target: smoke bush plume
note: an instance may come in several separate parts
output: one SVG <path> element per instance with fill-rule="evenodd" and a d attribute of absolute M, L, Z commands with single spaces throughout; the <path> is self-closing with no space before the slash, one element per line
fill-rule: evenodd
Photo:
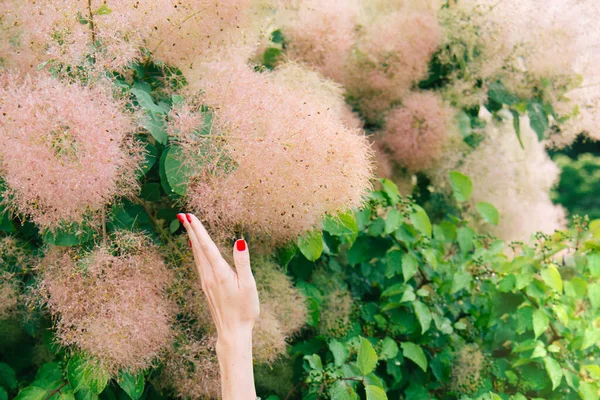
<path fill-rule="evenodd" d="M 192 69 L 194 63 L 210 56 L 217 57 L 220 47 L 241 43 L 250 30 L 254 33 L 248 39 L 250 47 L 257 34 L 250 28 L 253 22 L 253 7 L 259 8 L 254 0 L 229 0 L 225 1 L 207 0 L 162 0 L 142 2 L 135 0 L 93 0 L 89 2 L 77 0 L 4 0 L 0 6 L 5 12 L 2 25 L 4 36 L 0 48 L 6 50 L 5 63 L 24 69 L 34 70 L 39 63 L 51 62 L 61 65 L 85 65 L 89 71 L 120 70 L 130 62 L 143 57 L 141 49 L 145 47 L 160 61 L 177 66 L 183 70 Z"/>
<path fill-rule="evenodd" d="M 97 358 L 112 373 L 125 368 L 134 371 L 151 366 L 154 359 L 171 345 L 172 304 L 166 299 L 166 290 L 172 280 L 172 274 L 167 270 L 160 254 L 147 238 L 133 233 L 117 233 L 109 245 L 100 245 L 87 254 L 77 254 L 75 249 L 51 248 L 40 264 L 41 274 L 40 291 L 55 321 L 58 341 L 63 345 L 74 346 Z"/>
<path fill-rule="evenodd" d="M 0 87 L 0 174 L 8 186 L 4 196 L 4 204 L 14 212 L 22 213 L 43 228 L 55 228 L 64 222 L 82 222 L 86 213 L 100 210 L 116 196 L 131 195 L 137 191 L 138 185 L 135 173 L 141 159 L 141 151 L 135 147 L 130 135 L 134 128 L 130 116 L 122 112 L 122 104 L 101 87 L 87 87 L 75 84 L 65 84 L 44 75 L 26 76 L 22 77 L 10 74 L 3 74 Z"/>
<path fill-rule="evenodd" d="M 208 337 L 198 340 L 193 338 L 186 332 L 178 335 L 176 339 L 176 345 L 172 347 L 165 358 L 164 367 L 155 382 L 158 388 L 172 392 L 177 398 L 192 399 L 214 399 L 219 398 L 221 393 L 219 367 L 215 351 L 216 337 Z"/>
<path fill-rule="evenodd" d="M 418 171 L 431 167 L 441 155 L 445 143 L 451 133 L 453 113 L 452 109 L 446 105 L 438 94 L 431 92 L 409 94 L 404 100 L 402 106 L 394 109 L 387 115 L 384 136 L 385 143 L 392 150 L 396 163 L 413 171 Z"/>
<path fill-rule="evenodd" d="M 328 213 L 333 214 L 360 204 L 368 188 L 371 171 L 369 147 L 361 131 L 348 129 L 341 123 L 339 112 L 328 108 L 312 89 L 289 85 L 278 78 L 277 73 L 256 73 L 244 64 L 215 63 L 210 65 L 202 85 L 206 89 L 201 101 L 214 109 L 215 117 L 205 131 L 211 134 L 185 134 L 186 130 L 177 129 L 181 144 L 191 165 L 192 179 L 187 196 L 188 208 L 198 211 L 209 224 L 222 230 L 232 230 L 237 226 L 249 232 L 264 232 L 275 241 L 284 241 L 311 229 Z M 179 118 L 187 118 L 186 126 L 193 126 L 193 116 L 187 112 Z"/>
<path fill-rule="evenodd" d="M 486 138 L 473 152 L 465 157 L 462 165 L 452 167 L 471 178 L 473 183 L 473 191 L 470 201 L 473 207 L 479 202 L 489 202 L 497 208 L 500 214 L 500 221 L 498 227 L 491 227 L 487 224 L 481 228 L 489 231 L 504 240 L 528 241 L 533 233 L 539 231 L 551 233 L 564 227 L 565 212 L 561 207 L 553 204 L 549 195 L 550 189 L 556 184 L 560 171 L 547 154 L 544 143 L 538 141 L 536 134 L 529 126 L 529 121 L 524 117 L 521 121 L 521 137 L 524 149 L 520 145 L 510 120 L 500 124 L 488 122 L 485 134 Z M 437 184 L 441 187 L 447 179 L 448 169 L 438 171 Z"/>
<path fill-rule="evenodd" d="M 428 62 L 441 41 L 441 30 L 436 18 L 433 14 L 425 12 L 412 12 L 402 10 L 378 18 L 365 28 L 363 35 L 358 40 L 355 51 L 347 69 L 346 85 L 351 103 L 355 103 L 368 120 L 376 120 L 380 114 L 402 99 L 414 83 L 426 77 L 428 72 Z"/>
<path fill-rule="evenodd" d="M 359 6 L 358 1 L 334 0 L 323 2 L 316 0 L 301 1 L 298 6 L 285 9 L 279 13 L 281 30 L 286 41 L 286 53 L 291 59 L 305 64 L 320 72 L 326 77 L 340 83 L 344 83 L 344 70 L 356 38 L 357 16 L 359 12 Z"/>

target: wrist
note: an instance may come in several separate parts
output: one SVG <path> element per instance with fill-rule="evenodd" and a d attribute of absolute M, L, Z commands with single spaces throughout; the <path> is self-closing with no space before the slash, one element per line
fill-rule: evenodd
<path fill-rule="evenodd" d="M 238 354 L 241 352 L 252 351 L 252 329 L 248 330 L 238 330 L 229 334 L 219 334 L 217 340 L 215 348 L 218 356 L 229 354 L 228 353 Z"/>

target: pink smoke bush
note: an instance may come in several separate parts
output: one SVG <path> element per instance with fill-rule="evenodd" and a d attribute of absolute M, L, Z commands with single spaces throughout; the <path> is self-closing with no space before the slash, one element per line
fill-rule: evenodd
<path fill-rule="evenodd" d="M 4 73 L 0 86 L 0 176 L 5 180 L 7 187 L 3 202 L 8 208 L 31 218 L 35 223 L 44 228 L 56 228 L 63 222 L 82 222 L 86 213 L 100 210 L 116 196 L 131 195 L 139 189 L 135 173 L 141 158 L 141 152 L 133 144 L 131 134 L 134 129 L 131 117 L 122 111 L 122 104 L 101 87 L 87 87 L 76 84 L 65 84 L 44 75 L 26 76 L 22 77 Z"/>
<path fill-rule="evenodd" d="M 360 204 L 368 188 L 371 171 L 369 148 L 365 138 L 360 131 L 347 129 L 341 122 L 339 114 L 325 107 L 316 95 L 307 89 L 292 87 L 277 79 L 276 73 L 257 73 L 244 64 L 215 63 L 210 65 L 202 85 L 205 89 L 201 102 L 214 110 L 215 116 L 212 134 L 192 140 L 182 139 L 181 143 L 194 172 L 187 196 L 189 208 L 199 212 L 210 225 L 231 231 L 236 227 L 255 233 L 265 233 L 276 241 L 285 241 L 311 229 L 328 213 L 333 214 Z"/>
<path fill-rule="evenodd" d="M 281 30 L 286 41 L 286 53 L 291 59 L 305 64 L 320 72 L 326 77 L 340 83 L 344 83 L 344 72 L 346 63 L 356 39 L 356 29 L 359 6 L 358 2 L 345 0 L 332 0 L 325 2 L 314 0 L 308 0 L 300 3 L 300 5 L 280 12 Z"/>
<path fill-rule="evenodd" d="M 76 0 L 3 0 L 7 23 L 2 25 L 5 35 L 0 48 L 6 49 L 9 64 L 24 69 L 34 70 L 40 63 L 50 62 L 66 65 L 85 65 L 87 71 L 122 70 L 129 62 L 144 57 L 140 49 L 147 47 L 158 60 L 177 66 L 183 70 L 190 68 L 198 60 L 211 54 L 214 58 L 221 46 L 240 44 L 248 34 L 248 43 L 255 41 L 256 33 L 249 34 L 255 0 L 231 0 L 225 1 L 207 0 L 197 1 L 165 0 L 142 2 L 134 0 L 92 0 L 88 2 Z"/>
<path fill-rule="evenodd" d="M 423 92 L 409 94 L 404 100 L 402 107 L 395 108 L 387 115 L 384 136 L 385 144 L 392 150 L 396 163 L 412 171 L 418 171 L 431 167 L 441 155 L 445 143 L 449 137 L 452 126 L 453 111 L 449 106 L 445 105 L 440 95 L 432 92 Z"/>
<path fill-rule="evenodd" d="M 525 150 L 520 147 L 519 141 L 513 130 L 512 120 L 496 126 L 490 121 L 486 130 L 486 139 L 470 154 L 466 157 L 457 169 L 471 178 L 473 183 L 473 191 L 470 202 L 474 206 L 479 202 L 489 202 L 497 208 L 500 214 L 499 226 L 494 227 L 487 224 L 482 227 L 504 240 L 528 241 L 534 232 L 552 233 L 558 229 L 563 229 L 565 224 L 565 212 L 563 208 L 552 203 L 549 193 L 551 188 L 556 184 L 560 171 L 547 154 L 544 143 L 538 141 L 537 136 L 529 126 L 529 121 L 525 117 L 521 122 L 521 137 Z"/>
<path fill-rule="evenodd" d="M 177 344 L 170 350 L 165 358 L 164 367 L 160 374 L 155 382 L 160 389 L 172 391 L 176 397 L 186 399 L 215 399 L 220 397 L 221 391 L 219 368 L 215 349 L 216 337 L 207 337 L 200 339 L 191 338 L 187 331 L 186 332 L 178 335 L 176 340 Z"/>
<path fill-rule="evenodd" d="M 403 10 L 379 17 L 364 29 L 364 33 L 358 40 L 352 61 L 348 64 L 346 81 L 346 86 L 351 102 L 355 103 L 367 119 L 374 120 L 381 113 L 402 99 L 410 89 L 414 83 L 427 77 L 429 60 L 440 44 L 442 32 L 435 16 L 425 12 L 408 12 Z"/>
<path fill-rule="evenodd" d="M 147 238 L 133 233 L 120 233 L 107 245 L 100 245 L 87 254 L 80 254 L 74 249 L 51 248 L 40 264 L 41 279 L 39 290 L 54 320 L 59 343 L 66 346 L 73 346 L 95 357 L 114 375 L 121 369 L 136 371 L 151 366 L 156 357 L 171 345 L 173 309 L 166 292 L 172 281 L 172 275 L 166 267 L 160 254 Z"/>

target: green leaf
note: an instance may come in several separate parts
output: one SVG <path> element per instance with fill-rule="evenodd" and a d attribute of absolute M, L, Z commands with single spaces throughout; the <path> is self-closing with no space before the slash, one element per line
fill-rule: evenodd
<path fill-rule="evenodd" d="M 347 236 L 345 235 L 353 236 L 357 235 L 358 231 L 358 225 L 353 213 L 348 211 L 347 213 L 343 213 L 333 216 L 329 216 L 324 220 L 323 225 L 323 230 L 334 236 Z"/>
<path fill-rule="evenodd" d="M 389 337 L 385 337 L 381 343 L 381 351 L 378 357 L 382 360 L 387 360 L 395 358 L 399 354 L 399 349 L 397 343 L 393 339 Z"/>
<path fill-rule="evenodd" d="M 7 364 L 3 362 L 0 362 L 0 385 L 6 388 L 11 391 L 16 391 L 18 383 L 16 378 L 16 374 L 14 370 Z M 5 321 L 0 321 L 0 323 L 5 323 Z"/>
<path fill-rule="evenodd" d="M 410 214 L 410 221 L 415 228 L 426 237 L 431 237 L 432 233 L 432 226 L 429 218 L 425 210 L 418 206 L 415 206 L 416 211 Z"/>
<path fill-rule="evenodd" d="M 357 365 L 361 372 L 363 376 L 367 375 L 372 372 L 375 368 L 377 364 L 377 355 L 372 345 L 366 338 L 360 337 L 360 347 L 358 352 L 357 361 Z"/>
<path fill-rule="evenodd" d="M 4 388 L 0 386 L 0 400 L 8 400 L 8 394 Z"/>
<path fill-rule="evenodd" d="M 427 371 L 427 360 L 425 354 L 420 346 L 410 342 L 404 342 L 400 344 L 403 351 L 403 356 L 414 362 L 425 372 Z"/>
<path fill-rule="evenodd" d="M 459 202 L 464 202 L 468 201 L 472 193 L 473 189 L 473 185 L 471 179 L 467 176 L 457 171 L 451 171 L 450 174 L 451 185 L 455 199 Z"/>
<path fill-rule="evenodd" d="M 108 6 L 107 4 L 103 4 L 103 5 L 99 7 L 95 12 L 94 10 L 94 14 L 99 15 L 107 15 L 111 13 L 112 11 Z"/>
<path fill-rule="evenodd" d="M 541 309 L 536 309 L 532 315 L 532 321 L 534 333 L 534 336 L 536 339 L 545 332 L 548 328 L 550 322 L 548 317 Z"/>
<path fill-rule="evenodd" d="M 422 330 L 421 334 L 423 334 L 429 329 L 432 319 L 432 315 L 428 307 L 423 303 L 419 301 L 415 301 L 413 304 L 415 312 L 419 321 Z"/>
<path fill-rule="evenodd" d="M 85 389 L 82 389 L 76 392 L 75 393 L 75 399 L 78 400 L 97 400 L 99 399 L 98 395 L 95 394 L 90 391 Z"/>
<path fill-rule="evenodd" d="M 189 180 L 188 174 L 189 172 L 189 168 L 183 161 L 185 157 L 181 148 L 177 146 L 171 146 L 163 151 L 160 162 L 161 164 L 161 181 L 165 190 L 169 194 L 174 193 L 182 196 L 186 194 Z"/>
<path fill-rule="evenodd" d="M 315 327 L 319 325 L 320 319 L 320 305 L 318 301 L 313 297 L 306 297 L 307 305 L 307 312 L 308 316 L 307 323 L 310 326 Z"/>
<path fill-rule="evenodd" d="M 518 140 L 520 145 L 521 149 L 525 149 L 522 141 L 521 132 L 520 116 L 519 112 L 511 108 L 510 112 L 512 113 L 513 117 L 513 126 Z"/>
<path fill-rule="evenodd" d="M 555 265 L 551 264 L 541 271 L 541 276 L 543 281 L 551 288 L 558 293 L 562 293 L 563 289 L 563 282 L 560 274 L 558 270 Z"/>
<path fill-rule="evenodd" d="M 45 400 L 47 396 L 47 392 L 46 389 L 41 388 L 33 386 L 29 386 L 21 390 L 18 394 L 13 400 Z"/>
<path fill-rule="evenodd" d="M 403 255 L 402 260 L 402 270 L 404 281 L 405 283 L 409 281 L 416 273 L 418 269 L 418 262 L 416 258 L 411 254 L 408 253 Z"/>
<path fill-rule="evenodd" d="M 457 230 L 457 238 L 459 246 L 463 255 L 467 254 L 474 248 L 473 241 L 475 237 L 475 232 L 471 228 L 467 227 L 462 227 Z"/>
<path fill-rule="evenodd" d="M 476 206 L 477 210 L 484 220 L 496 226 L 498 225 L 499 221 L 499 213 L 497 209 L 490 203 L 486 202 L 479 202 Z"/>
<path fill-rule="evenodd" d="M 400 251 L 394 250 L 387 253 L 386 258 L 386 270 L 385 275 L 387 278 L 391 278 L 396 275 L 402 272 L 402 261 L 403 253 Z"/>
<path fill-rule="evenodd" d="M 579 388 L 578 393 L 582 400 L 597 400 L 599 399 L 598 392 L 598 388 L 597 384 L 581 381 L 579 385 Z"/>
<path fill-rule="evenodd" d="M 323 243 L 322 232 L 319 230 L 314 230 L 308 232 L 302 236 L 298 237 L 297 243 L 298 247 L 303 255 L 310 261 L 316 261 L 321 255 L 323 251 Z"/>
<path fill-rule="evenodd" d="M 514 105 L 520 102 L 520 99 L 515 95 L 509 92 L 503 84 L 499 81 L 492 83 L 489 87 L 488 94 L 489 98 L 501 104 Z"/>
<path fill-rule="evenodd" d="M 468 287 L 472 280 L 472 275 L 465 271 L 459 271 L 454 273 L 453 277 L 451 291 L 451 295 L 459 291 Z"/>
<path fill-rule="evenodd" d="M 537 135 L 539 141 L 542 141 L 544 139 L 545 135 L 549 128 L 549 122 L 548 117 L 545 110 L 543 106 L 540 102 L 536 101 L 529 101 L 527 105 L 527 109 L 531 127 Z"/>
<path fill-rule="evenodd" d="M 304 358 L 309 364 L 312 369 L 319 370 L 319 371 L 323 370 L 323 366 L 322 361 L 319 355 L 317 354 L 314 354 L 310 355 L 305 355 Z"/>
<path fill-rule="evenodd" d="M 385 218 L 385 233 L 390 234 L 397 230 L 401 226 L 403 221 L 403 217 L 399 210 L 395 208 L 391 208 L 388 212 Z"/>
<path fill-rule="evenodd" d="M 554 359 L 550 357 L 545 357 L 544 362 L 545 368 L 551 380 L 552 384 L 552 390 L 555 390 L 560 384 L 562 380 L 563 374 L 560 364 Z"/>
<path fill-rule="evenodd" d="M 352 386 L 350 386 L 347 382 L 340 380 L 335 381 L 328 391 L 331 399 L 342 400 L 358 400 L 359 398 Z"/>
<path fill-rule="evenodd" d="M 108 383 L 110 377 L 108 371 L 103 368 L 98 362 L 89 359 L 80 354 L 77 354 L 70 359 L 67 365 L 67 376 L 69 381 L 75 392 L 84 389 L 88 390 L 95 394 L 99 395 L 104 389 Z"/>
<path fill-rule="evenodd" d="M 381 181 L 382 187 L 384 192 L 390 201 L 392 205 L 394 205 L 398 203 L 400 199 L 400 194 L 397 185 L 391 181 L 387 179 L 383 178 Z"/>
<path fill-rule="evenodd" d="M 66 247 L 79 245 L 87 242 L 92 239 L 94 234 L 93 230 L 85 226 L 75 224 L 71 224 L 67 227 L 58 228 L 53 231 L 45 230 L 42 235 L 44 241 L 55 246 L 64 246 Z"/>
<path fill-rule="evenodd" d="M 127 371 L 119 374 L 117 381 L 119 385 L 129 396 L 133 400 L 138 400 L 142 395 L 144 391 L 145 384 L 145 380 L 143 374 L 141 373 L 134 375 Z"/>
<path fill-rule="evenodd" d="M 167 110 L 160 106 L 156 105 L 150 94 L 147 91 L 139 89 L 133 88 L 132 87 L 131 92 L 135 97 L 140 107 L 145 110 L 155 113 L 162 114 L 166 114 Z"/>
<path fill-rule="evenodd" d="M 146 114 L 141 118 L 140 122 L 142 127 L 148 131 L 157 142 L 163 145 L 167 144 L 168 138 L 168 134 L 166 128 L 166 122 L 164 116 L 160 115 L 152 114 Z"/>
<path fill-rule="evenodd" d="M 592 283 L 588 285 L 588 295 L 590 302 L 591 305 L 594 312 L 600 309 L 600 283 Z"/>
<path fill-rule="evenodd" d="M 587 259 L 588 263 L 588 267 L 592 276 L 592 277 L 596 278 L 600 277 L 600 254 L 596 253 L 595 253 L 587 255 Z"/>
<path fill-rule="evenodd" d="M 379 387 L 372 385 L 367 385 L 365 388 L 366 396 L 367 400 L 387 400 L 387 396 L 384 390 Z"/>
<path fill-rule="evenodd" d="M 329 349 L 332 353 L 334 357 L 334 364 L 338 367 L 345 363 L 349 356 L 349 352 L 345 345 L 338 341 L 334 339 L 329 343 Z"/>

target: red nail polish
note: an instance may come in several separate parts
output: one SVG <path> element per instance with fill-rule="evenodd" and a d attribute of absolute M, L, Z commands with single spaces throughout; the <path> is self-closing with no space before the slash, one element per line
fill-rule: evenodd
<path fill-rule="evenodd" d="M 188 241 L 190 248 L 192 245 L 192 244 L 191 240 Z"/>
<path fill-rule="evenodd" d="M 181 214 L 177 214 L 176 216 L 180 223 L 183 225 L 185 221 L 183 215 Z"/>
<path fill-rule="evenodd" d="M 190 224 L 192 221 L 191 215 L 190 214 L 186 214 L 187 219 Z"/>
<path fill-rule="evenodd" d="M 244 239 L 240 239 L 236 241 L 236 247 L 239 252 L 245 251 L 246 249 L 246 243 Z"/>

